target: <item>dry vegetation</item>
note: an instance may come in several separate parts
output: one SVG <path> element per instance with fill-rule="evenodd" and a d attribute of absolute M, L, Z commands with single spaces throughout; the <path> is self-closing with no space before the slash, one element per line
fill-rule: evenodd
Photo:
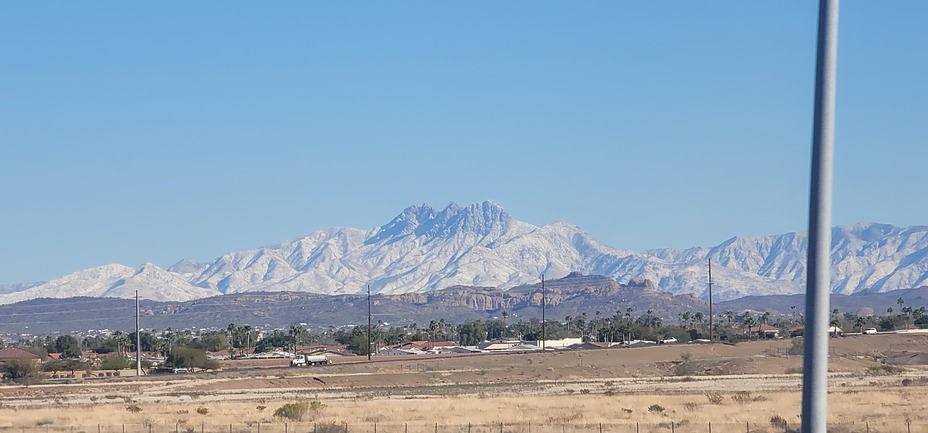
<path fill-rule="evenodd" d="M 234 364 L 219 374 L 155 377 L 0 388 L 0 431 L 92 433 L 99 428 L 101 433 L 136 432 L 257 432 L 259 422 L 262 433 L 306 432 L 329 433 L 343 432 L 345 422 L 351 431 L 372 431 L 375 423 L 379 433 L 434 433 L 436 423 L 440 432 L 471 433 L 499 432 L 501 422 L 505 433 L 588 431 L 597 433 L 601 422 L 604 431 L 633 433 L 638 422 L 639 431 L 707 431 L 709 422 L 716 433 L 754 431 L 772 433 L 792 430 L 799 425 L 801 376 L 790 373 L 801 366 L 801 357 L 785 355 L 790 341 L 771 341 L 729 346 L 676 346 L 536 354 L 490 355 L 431 358 L 392 358 L 370 363 L 341 362 L 329 367 L 296 369 L 274 367 L 239 369 Z M 921 412 L 928 395 L 928 373 L 919 366 L 886 369 L 879 361 L 888 353 L 920 350 L 926 347 L 924 337 L 881 336 L 882 340 L 858 338 L 834 340 L 831 367 L 830 423 L 839 431 L 863 432 L 868 422 L 871 432 L 904 431 L 908 420 L 916 432 L 928 428 L 928 415 Z M 286 403 L 305 402 L 303 415 L 287 418 L 273 415 Z"/>

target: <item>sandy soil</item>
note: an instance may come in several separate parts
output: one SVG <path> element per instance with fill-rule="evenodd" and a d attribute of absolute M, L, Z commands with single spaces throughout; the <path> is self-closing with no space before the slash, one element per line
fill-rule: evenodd
<path fill-rule="evenodd" d="M 312 419 L 317 422 L 403 424 L 413 421 L 466 424 L 499 422 L 507 414 L 504 423 L 558 424 L 585 422 L 625 423 L 679 418 L 678 422 L 722 422 L 734 421 L 716 406 L 729 405 L 739 413 L 754 406 L 742 419 L 770 427 L 771 416 L 782 416 L 796 422 L 801 384 L 801 356 L 787 354 L 794 343 L 787 339 L 728 345 L 677 345 L 538 353 L 376 358 L 372 363 L 363 358 L 339 359 L 332 366 L 289 368 L 282 360 L 226 361 L 222 372 L 66 381 L 36 385 L 0 387 L 0 431 L 20 425 L 20 429 L 81 424 L 95 419 L 105 426 L 125 423 L 141 426 L 174 421 L 174 427 L 199 420 L 201 429 L 226 422 L 284 423 L 272 411 L 288 401 L 321 401 L 323 408 L 313 412 Z M 919 365 L 906 365 L 904 371 L 880 376 L 882 361 L 900 354 L 909 355 L 928 349 L 928 337 L 917 335 L 882 335 L 839 338 L 831 340 L 830 387 L 840 409 L 832 419 L 852 424 L 872 419 L 874 428 L 904 419 L 921 420 L 918 396 L 926 393 L 928 370 Z M 697 409 L 706 405 L 714 394 L 728 403 L 711 405 L 714 417 Z M 649 408 L 654 402 L 675 407 L 655 418 Z M 762 400 L 742 401 L 745 395 L 764 396 Z M 856 407 L 867 401 L 872 413 Z M 897 400 L 891 408 L 878 401 Z M 463 406 L 478 406 L 456 415 Z M 531 408 L 511 409 L 529 402 Z M 451 405 L 451 410 L 427 410 Z"/>

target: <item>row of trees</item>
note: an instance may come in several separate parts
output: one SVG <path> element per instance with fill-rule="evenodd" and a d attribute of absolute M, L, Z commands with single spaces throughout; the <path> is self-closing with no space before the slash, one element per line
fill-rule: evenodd
<path fill-rule="evenodd" d="M 320 333 L 311 332 L 302 325 L 293 325 L 286 329 L 276 329 L 262 336 L 260 331 L 248 325 L 240 326 L 230 323 L 224 331 L 211 331 L 194 334 L 188 330 L 141 331 L 141 351 L 160 353 L 169 358 L 178 350 L 189 349 L 212 352 L 227 351 L 232 356 L 283 348 L 294 351 L 299 347 L 315 343 L 343 343 L 354 353 L 366 355 L 369 350 L 414 341 L 451 341 L 463 345 L 475 345 L 493 339 L 549 340 L 580 336 L 584 341 L 613 342 L 636 340 L 661 340 L 672 337 L 682 341 L 707 337 L 710 319 L 713 323 L 716 337 L 723 340 L 751 339 L 758 325 L 773 325 L 785 331 L 803 322 L 794 305 L 790 314 L 773 318 L 770 313 L 756 314 L 749 312 L 736 315 L 733 311 L 726 311 L 711 318 L 701 312 L 684 312 L 677 315 L 677 325 L 668 325 L 650 309 L 638 315 L 633 308 L 619 309 L 609 316 L 598 309 L 593 315 L 565 316 L 563 321 L 549 320 L 543 324 L 538 318 L 522 319 L 510 324 L 509 312 L 503 311 L 500 318 L 467 321 L 457 325 L 441 319 L 430 321 L 425 327 L 417 324 L 390 327 L 380 321 L 372 329 L 373 348 L 368 347 L 367 326 L 358 326 L 347 329 L 330 328 Z M 54 337 L 48 336 L 20 342 L 20 344 L 62 354 L 62 359 L 80 359 L 82 351 L 125 354 L 137 350 L 135 333 L 116 331 L 112 335 L 87 337 L 81 340 L 69 335 Z M 928 317 L 925 307 L 913 308 L 899 297 L 897 309 L 890 308 L 882 316 L 860 316 L 833 310 L 832 324 L 841 328 L 859 330 L 874 327 L 885 331 L 920 325 L 928 325 Z"/>

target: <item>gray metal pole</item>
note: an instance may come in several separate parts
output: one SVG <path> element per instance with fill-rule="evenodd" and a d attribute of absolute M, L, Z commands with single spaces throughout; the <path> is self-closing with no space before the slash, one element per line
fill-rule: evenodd
<path fill-rule="evenodd" d="M 713 286 L 711 267 L 711 257 L 708 260 L 708 279 L 709 301 L 709 327 L 708 331 L 710 344 L 714 342 L 713 335 L 713 303 L 712 284 Z"/>
<path fill-rule="evenodd" d="M 802 418 L 801 432 L 806 433 L 826 433 L 827 424 L 827 388 L 830 269 L 832 184 L 834 133 L 838 13 L 839 0 L 819 0 L 819 11 L 815 89 L 809 231 L 806 295 L 806 312 L 803 381 Z"/>
<path fill-rule="evenodd" d="M 136 306 L 136 364 L 137 376 L 142 376 L 141 361 L 140 326 L 140 319 L 139 296 L 137 290 L 135 294 Z"/>
<path fill-rule="evenodd" d="M 542 297 L 542 350 L 546 350 L 546 317 L 545 319 L 546 302 L 545 279 L 544 274 L 541 275 Z"/>
<path fill-rule="evenodd" d="M 371 294 L 370 287 L 368 284 L 367 288 L 368 300 L 367 298 L 368 304 L 368 325 L 367 334 L 368 340 L 368 352 L 367 356 L 369 361 L 371 360 L 372 344 L 372 321 L 371 298 Z"/>

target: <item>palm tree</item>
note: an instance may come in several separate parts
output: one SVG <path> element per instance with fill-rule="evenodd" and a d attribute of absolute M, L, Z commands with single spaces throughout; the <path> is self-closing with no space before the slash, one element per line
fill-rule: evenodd
<path fill-rule="evenodd" d="M 863 317 L 858 316 L 858 317 L 855 322 L 855 328 L 856 326 L 861 334 L 863 333 L 863 327 L 866 323 L 866 319 Z"/>
<path fill-rule="evenodd" d="M 305 339 L 306 335 L 306 329 L 301 325 L 295 324 L 290 326 L 288 334 L 289 334 L 293 347 L 293 351 L 295 351 L 297 347 L 302 347 L 306 343 Z"/>
<path fill-rule="evenodd" d="M 226 330 L 228 331 L 229 335 L 229 340 L 230 344 L 234 347 L 235 345 L 235 341 L 234 341 L 236 326 L 233 324 L 235 323 L 231 323 L 227 326 Z"/>
<path fill-rule="evenodd" d="M 748 336 L 752 338 L 753 334 L 752 329 L 756 322 L 755 318 L 749 313 L 745 313 L 744 324 L 748 329 Z"/>
<path fill-rule="evenodd" d="M 694 324 L 699 324 L 700 326 L 703 322 L 705 317 L 703 313 L 701 312 L 696 312 L 693 316 Z"/>

